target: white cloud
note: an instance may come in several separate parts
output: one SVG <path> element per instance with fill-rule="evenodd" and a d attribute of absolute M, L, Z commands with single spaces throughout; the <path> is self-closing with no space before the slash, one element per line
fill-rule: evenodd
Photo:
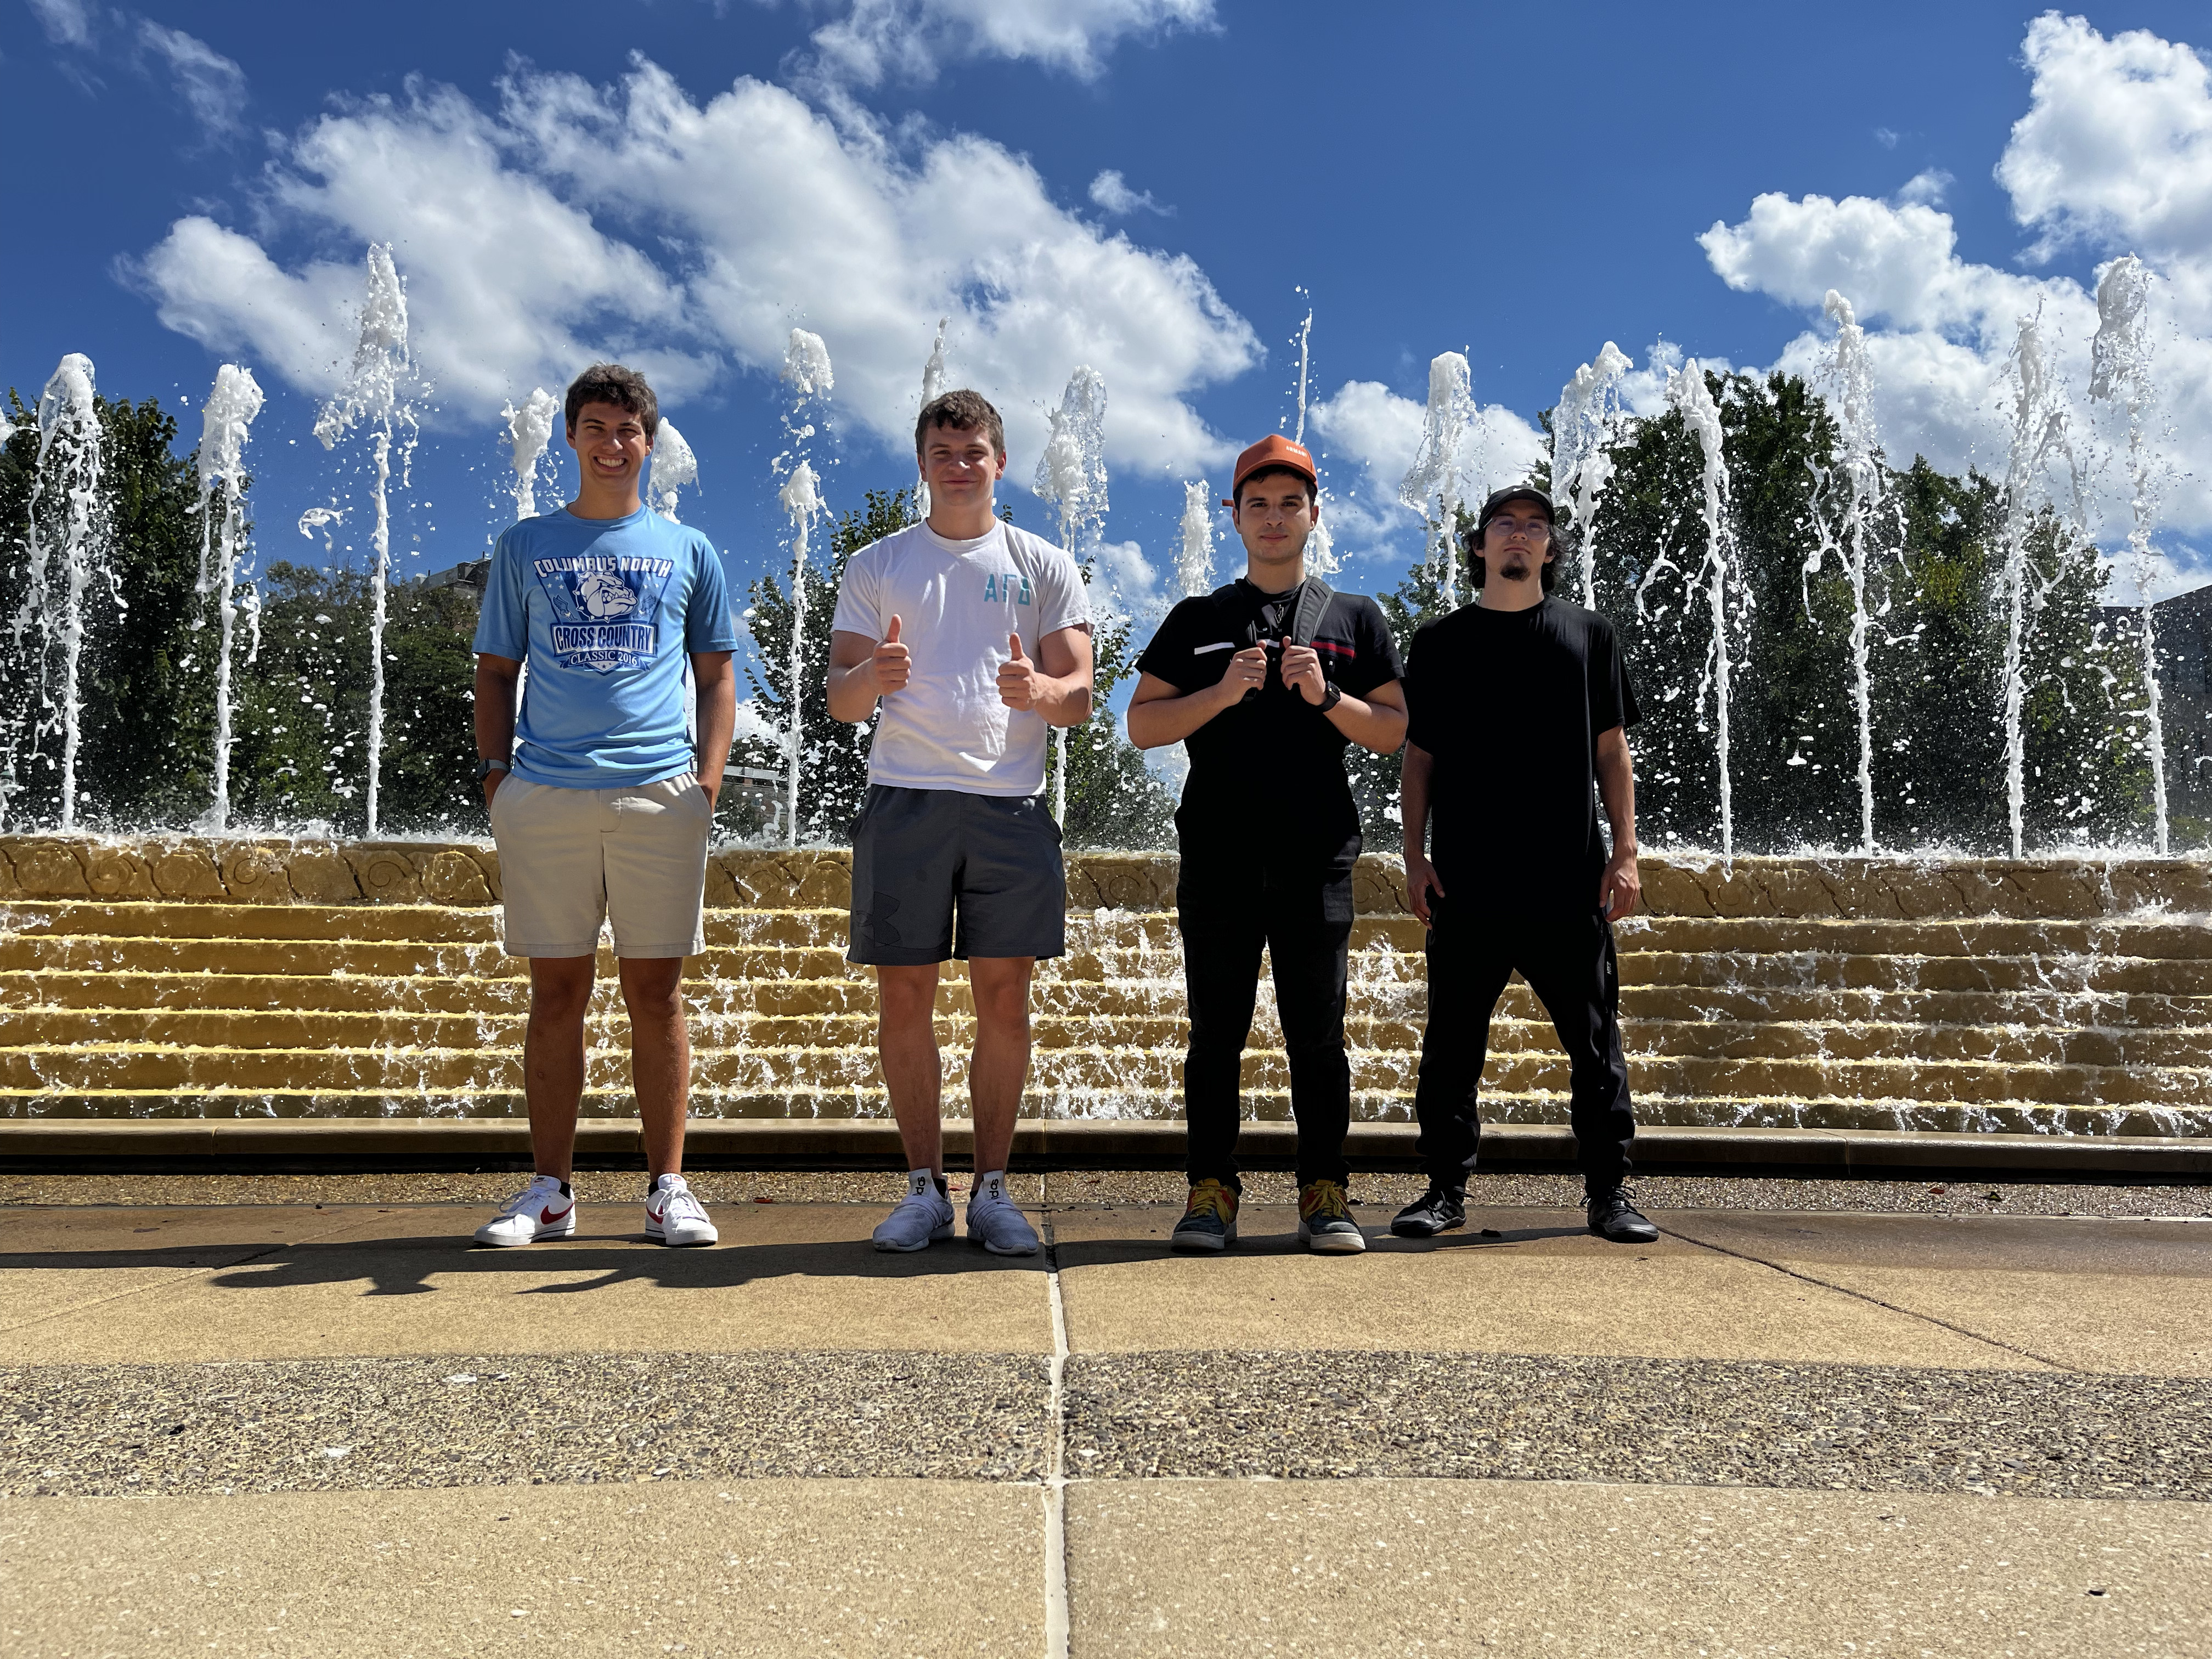
<path fill-rule="evenodd" d="M 1091 201 L 1111 216 L 1122 216 L 1140 210 L 1164 216 L 1172 216 L 1174 208 L 1160 205 L 1149 191 L 1139 193 L 1129 187 L 1120 170 L 1104 170 L 1093 179 L 1088 190 Z"/>
<path fill-rule="evenodd" d="M 1398 488 L 1421 445 L 1425 404 L 1400 396 L 1378 381 L 1347 381 L 1332 396 L 1311 407 L 1309 425 L 1327 444 L 1330 458 L 1351 460 L 1361 470 L 1356 482 L 1337 492 L 1330 524 L 1340 545 L 1367 551 L 1416 526 L 1418 520 L 1398 501 Z M 1498 404 L 1482 405 L 1462 451 L 1462 495 L 1478 501 L 1490 490 L 1522 479 L 1548 453 L 1543 435 L 1529 421 Z"/>
<path fill-rule="evenodd" d="M 817 76 L 872 88 L 889 78 L 927 82 L 948 63 L 981 58 L 1031 60 L 1090 79 L 1102 72 L 1104 59 L 1123 39 L 1176 29 L 1214 27 L 1213 0 L 852 0 L 845 15 L 814 33 Z"/>
<path fill-rule="evenodd" d="M 239 131 L 246 97 L 246 79 L 240 65 L 191 34 L 142 18 L 137 29 L 138 44 L 166 64 L 179 92 L 197 119 L 211 135 L 227 135 Z"/>
<path fill-rule="evenodd" d="M 1185 400 L 1197 387 L 1237 374 L 1258 357 L 1257 340 L 1189 258 L 1136 248 L 1057 207 L 1030 164 L 993 142 L 962 133 L 918 140 L 903 150 L 870 123 L 841 126 L 787 90 L 748 79 L 700 105 L 657 66 L 641 61 L 618 88 L 564 76 L 525 76 L 508 83 L 496 113 L 447 88 L 421 89 L 407 102 L 374 100 L 319 119 L 292 141 L 268 178 L 259 241 L 201 219 L 182 220 L 139 266 L 168 324 L 213 345 L 258 352 L 297 386 L 325 390 L 351 341 L 343 314 L 364 242 L 391 239 L 408 283 L 420 357 L 447 402 L 471 418 L 486 417 L 518 388 L 559 383 L 595 354 L 618 354 L 652 374 L 677 403 L 737 363 L 774 374 L 796 321 L 824 337 L 837 368 L 836 410 L 899 453 L 908 447 L 922 362 L 939 318 L 950 315 L 951 383 L 975 386 L 1000 404 L 1015 441 L 1033 454 L 1044 425 L 1039 410 L 1079 362 L 1098 368 L 1112 392 L 1107 452 L 1116 463 L 1188 468 L 1227 453 Z M 262 244 L 303 236 L 345 253 L 283 270 Z"/>
<path fill-rule="evenodd" d="M 2032 258 L 2077 244 L 2105 254 L 2137 251 L 2162 277 L 2155 294 L 2156 376 L 2161 400 L 2154 434 L 2167 470 L 2169 523 L 2185 532 L 2212 525 L 2212 479 L 2189 473 L 2212 441 L 2212 77 L 2194 52 L 2140 32 L 2106 40 L 2082 21 L 2048 15 L 2030 26 L 2024 58 L 2032 74 L 2031 102 L 1996 170 L 2020 224 L 2040 234 Z M 1943 468 L 2002 469 L 2007 446 L 2001 380 L 2021 317 L 2039 312 L 2047 349 L 2063 380 L 2082 397 L 2097 314 L 2093 292 L 2071 276 L 2034 276 L 1960 257 L 1954 223 L 1925 173 L 1893 200 L 1760 195 L 1739 224 L 1717 223 L 1699 239 L 1716 272 L 1734 289 L 1765 294 L 1816 314 L 1829 288 L 1844 293 L 1868 325 L 1881 436 L 1898 461 L 1919 452 Z M 1814 327 L 1789 343 L 1776 367 L 1811 374 L 1829 351 L 1827 330 Z M 2101 535 L 2113 534 L 2124 513 L 2124 483 L 2108 450 L 2100 483 Z M 2117 440 L 2112 410 L 2081 406 L 2076 428 Z"/>
<path fill-rule="evenodd" d="M 1101 543 L 1097 550 L 1097 562 L 1105 579 L 1107 609 L 1133 618 L 1140 624 L 1154 623 L 1168 608 L 1159 572 L 1146 556 L 1139 542 Z"/>
<path fill-rule="evenodd" d="M 1910 179 L 1899 191 L 1898 198 L 1900 202 L 1939 207 L 1942 204 L 1949 188 L 1956 181 L 1954 175 L 1940 167 L 1924 170 Z"/>
<path fill-rule="evenodd" d="M 83 48 L 90 45 L 93 33 L 93 19 L 91 9 L 85 0 L 26 0 L 32 12 L 37 16 L 50 42 Z"/>

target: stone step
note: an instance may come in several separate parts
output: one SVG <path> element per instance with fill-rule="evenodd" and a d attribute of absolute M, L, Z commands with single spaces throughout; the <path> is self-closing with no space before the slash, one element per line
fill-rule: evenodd
<path fill-rule="evenodd" d="M 2046 988 L 2015 992 L 1653 986 L 1628 983 L 1622 988 L 1623 1024 L 1656 1020 L 1850 1024 L 1873 1023 L 2130 1030 L 2212 1025 L 2212 996 L 2071 991 Z M 169 1009 L 211 1012 L 325 1011 L 335 1015 L 400 1011 L 491 1018 L 516 1018 L 527 1009 L 527 983 L 518 970 L 492 976 L 216 975 L 144 971 L 17 971 L 0 973 L 0 1009 L 97 1012 Z M 686 980 L 686 999 L 694 1013 L 874 1019 L 874 988 L 868 979 L 720 978 L 695 975 Z M 1100 981 L 1042 981 L 1034 989 L 1036 1021 L 1180 1018 L 1184 990 L 1179 977 Z M 1426 1004 L 1420 982 L 1368 978 L 1353 981 L 1348 1003 L 1352 1018 L 1419 1023 Z M 1545 1013 L 1526 986 L 1510 983 L 1498 1005 L 1499 1017 L 1542 1020 Z M 964 980 L 948 977 L 938 996 L 942 1016 L 963 1015 L 972 1007 Z M 611 972 L 599 981 L 594 1006 L 605 1013 L 619 1006 Z M 1263 980 L 1259 988 L 1260 1020 L 1271 1020 L 1272 988 Z"/>
<path fill-rule="evenodd" d="M 2212 1100 L 2212 1073 L 2201 1068 L 2027 1064 L 1910 1059 L 1714 1059 L 1642 1054 L 1631 1061 L 1631 1085 L 1638 1093 L 1906 1100 L 1964 1104 L 2020 1103 L 2085 1106 L 2200 1106 Z M 189 1091 L 228 1087 L 253 1091 L 372 1089 L 428 1094 L 511 1087 L 521 1060 L 519 1047 L 233 1049 L 148 1044 L 0 1048 L 0 1089 Z M 878 1071 L 872 1049 L 809 1047 L 700 1048 L 694 1052 L 695 1075 L 703 1088 L 746 1092 L 875 1086 Z M 1115 1089 L 1172 1093 L 1179 1085 L 1181 1050 L 1070 1044 L 1038 1048 L 1031 1074 L 1040 1091 L 1096 1090 L 1109 1078 Z M 1526 1050 L 1492 1055 L 1485 1079 L 1504 1092 L 1566 1089 L 1564 1057 Z M 1368 1050 L 1352 1055 L 1354 1086 L 1364 1091 L 1408 1094 L 1415 1085 L 1419 1056 L 1407 1050 Z M 1243 1074 L 1249 1089 L 1286 1088 L 1288 1072 L 1279 1051 L 1247 1052 Z M 615 1087 L 628 1073 L 628 1055 L 603 1048 L 587 1055 L 588 1073 L 600 1086 Z M 951 1054 L 948 1068 L 963 1072 L 964 1059 Z"/>
<path fill-rule="evenodd" d="M 2212 1110 L 2156 1107 L 2081 1107 L 1720 1095 L 1682 1097 L 1648 1094 L 1637 1101 L 1641 1124 L 1748 1127 L 2168 1137 L 2212 1135 Z M 0 1119 L 470 1118 L 514 1118 L 526 1115 L 523 1097 L 513 1089 L 443 1092 L 255 1091 L 217 1088 L 182 1093 L 165 1091 L 0 1091 Z M 884 1118 L 889 1111 L 880 1088 L 823 1090 L 790 1088 L 760 1094 L 701 1088 L 692 1097 L 695 1116 L 726 1118 Z M 1176 1120 L 1181 1114 L 1177 1097 L 1164 1091 L 1032 1089 L 1024 1097 L 1024 1115 L 1059 1118 Z M 1568 1118 L 1565 1097 L 1551 1091 L 1486 1091 L 1482 1109 L 1486 1123 L 1564 1123 Z M 1354 1116 L 1363 1121 L 1409 1121 L 1413 1101 L 1402 1093 L 1355 1091 Z M 582 1109 L 591 1117 L 635 1117 L 635 1103 L 627 1091 L 617 1087 L 587 1090 Z M 1246 1091 L 1244 1115 L 1250 1121 L 1283 1121 L 1291 1116 L 1287 1092 Z M 962 1097 L 948 1092 L 952 1110 Z"/>
<path fill-rule="evenodd" d="M 1619 957 L 1622 983 L 1730 989 L 1841 989 L 2008 992 L 2127 992 L 2174 995 L 2212 994 L 2212 960 L 2140 957 L 1850 956 L 1820 953 L 1622 951 Z M 294 976 L 366 975 L 379 978 L 441 975 L 520 979 L 523 966 L 493 944 L 291 940 L 176 939 L 18 933 L 0 938 L 0 974 L 33 972 L 198 974 Z M 836 947 L 770 946 L 713 947 L 690 962 L 690 974 L 706 980 L 768 978 L 866 982 L 866 971 L 846 963 Z M 1079 951 L 1039 966 L 1039 980 L 1101 984 L 1124 979 L 1179 980 L 1179 959 L 1136 952 Z M 1362 983 L 1413 985 L 1423 978 L 1422 957 L 1385 948 L 1354 953 L 1352 977 Z M 599 971 L 612 975 L 615 958 L 603 949 Z"/>
<path fill-rule="evenodd" d="M 1771 1020 L 1641 1019 L 1625 1023 L 1624 1041 L 1630 1055 L 1706 1059 L 1965 1060 L 2036 1066 L 2212 1066 L 2212 1025 L 2156 1029 L 1943 1025 L 1920 1022 L 1806 1023 Z M 453 1050 L 476 1047 L 511 1048 L 520 1042 L 526 1014 L 519 1004 L 500 1011 L 414 1012 L 390 1006 L 346 1013 L 282 1005 L 252 1011 L 201 1007 L 88 1009 L 32 1006 L 14 1009 L 10 1031 L 22 1046 L 42 1048 L 168 1046 L 248 1052 L 260 1049 Z M 693 1040 L 708 1048 L 872 1050 L 876 1027 L 872 1010 L 794 1014 L 703 1011 L 693 1014 Z M 1040 1048 L 1182 1049 L 1188 1042 L 1188 1024 L 1178 1010 L 1163 1014 L 1036 1018 L 1032 1036 Z M 1346 1022 L 1347 1043 L 1355 1050 L 1416 1051 L 1422 1039 L 1419 1021 L 1354 1014 Z M 1500 1015 L 1491 1024 L 1490 1051 L 1493 1056 L 1557 1053 L 1559 1045 L 1548 1019 Z M 586 1043 L 627 1052 L 629 1022 L 611 999 L 590 1019 Z M 945 1048 L 964 1051 L 973 1040 L 973 1015 L 956 1008 L 939 1016 L 939 1036 Z M 1282 1033 L 1272 1010 L 1262 1008 L 1252 1029 L 1255 1050 L 1280 1050 Z"/>
<path fill-rule="evenodd" d="M 2027 921 L 1996 917 L 1918 921 L 1751 917 L 1643 916 L 1621 923 L 1618 931 L 1624 951 L 1798 953 L 1923 957 L 2075 955 L 2212 959 L 2212 929 L 2153 912 L 2136 917 L 2090 921 Z M 489 907 L 35 902 L 17 900 L 0 917 L 4 931 L 35 937 L 64 936 L 418 945 L 431 947 L 497 943 L 499 913 Z M 767 945 L 843 947 L 848 921 L 843 908 L 708 909 L 703 924 L 710 946 Z M 1077 951 L 1180 951 L 1175 920 L 1170 912 L 1077 911 L 1069 915 L 1071 948 Z M 1355 947 L 1419 952 L 1425 934 L 1410 916 L 1367 915 L 1355 923 Z"/>

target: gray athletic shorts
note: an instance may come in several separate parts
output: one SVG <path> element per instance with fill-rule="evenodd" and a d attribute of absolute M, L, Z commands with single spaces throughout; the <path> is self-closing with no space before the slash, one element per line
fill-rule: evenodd
<path fill-rule="evenodd" d="M 930 965 L 954 957 L 1052 957 L 1064 954 L 1066 891 L 1060 832 L 1041 798 L 1011 798 L 872 785 L 854 828 L 849 961 L 882 966 Z"/>

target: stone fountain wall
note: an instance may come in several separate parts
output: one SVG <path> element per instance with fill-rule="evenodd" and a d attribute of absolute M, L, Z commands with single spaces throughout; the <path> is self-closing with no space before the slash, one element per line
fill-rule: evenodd
<path fill-rule="evenodd" d="M 1640 1116 L 1649 1122 L 2147 1134 L 2212 1133 L 2212 868 L 2195 860 L 1941 860 L 1658 857 L 1645 860 L 1646 909 L 1620 928 L 1624 1025 Z M 498 945 L 499 862 L 480 843 L 0 836 L 0 1117 L 514 1115 L 527 981 Z M 726 1116 L 876 1116 L 885 1109 L 873 1052 L 874 986 L 842 958 L 850 860 L 843 852 L 726 849 L 709 866 L 708 951 L 689 970 L 697 1048 L 696 1111 Z M 1069 860 L 1070 951 L 1039 969 L 1030 1113 L 1066 1118 L 1176 1116 L 1185 1033 L 1171 856 L 1087 854 Z M 1357 1112 L 1372 1121 L 1408 1117 L 1425 1007 L 1421 942 L 1395 860 L 1365 859 L 1358 868 L 1349 1021 Z M 1493 1022 L 1486 1112 L 1498 1121 L 1562 1120 L 1565 1070 L 1544 1012 L 1516 983 Z M 593 1012 L 586 1109 L 629 1116 L 624 1018 L 608 985 Z M 1288 1114 L 1282 1038 L 1264 981 L 1244 1089 L 1255 1115 Z M 957 965 L 940 995 L 949 1098 L 957 1103 L 971 1008 Z"/>

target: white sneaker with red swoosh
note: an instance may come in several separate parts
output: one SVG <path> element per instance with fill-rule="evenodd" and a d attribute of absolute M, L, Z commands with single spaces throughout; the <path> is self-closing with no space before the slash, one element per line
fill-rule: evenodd
<path fill-rule="evenodd" d="M 546 1239 L 571 1237 L 575 1231 L 575 1201 L 573 1193 L 563 1193 L 563 1183 L 555 1177 L 541 1175 L 504 1205 L 495 1217 L 475 1231 L 474 1237 L 477 1243 L 504 1247 L 520 1246 Z"/>
<path fill-rule="evenodd" d="M 659 1176 L 647 1194 L 645 1234 L 647 1240 L 674 1247 L 712 1245 L 720 1236 L 700 1200 L 696 1197 L 681 1175 L 669 1174 Z"/>

